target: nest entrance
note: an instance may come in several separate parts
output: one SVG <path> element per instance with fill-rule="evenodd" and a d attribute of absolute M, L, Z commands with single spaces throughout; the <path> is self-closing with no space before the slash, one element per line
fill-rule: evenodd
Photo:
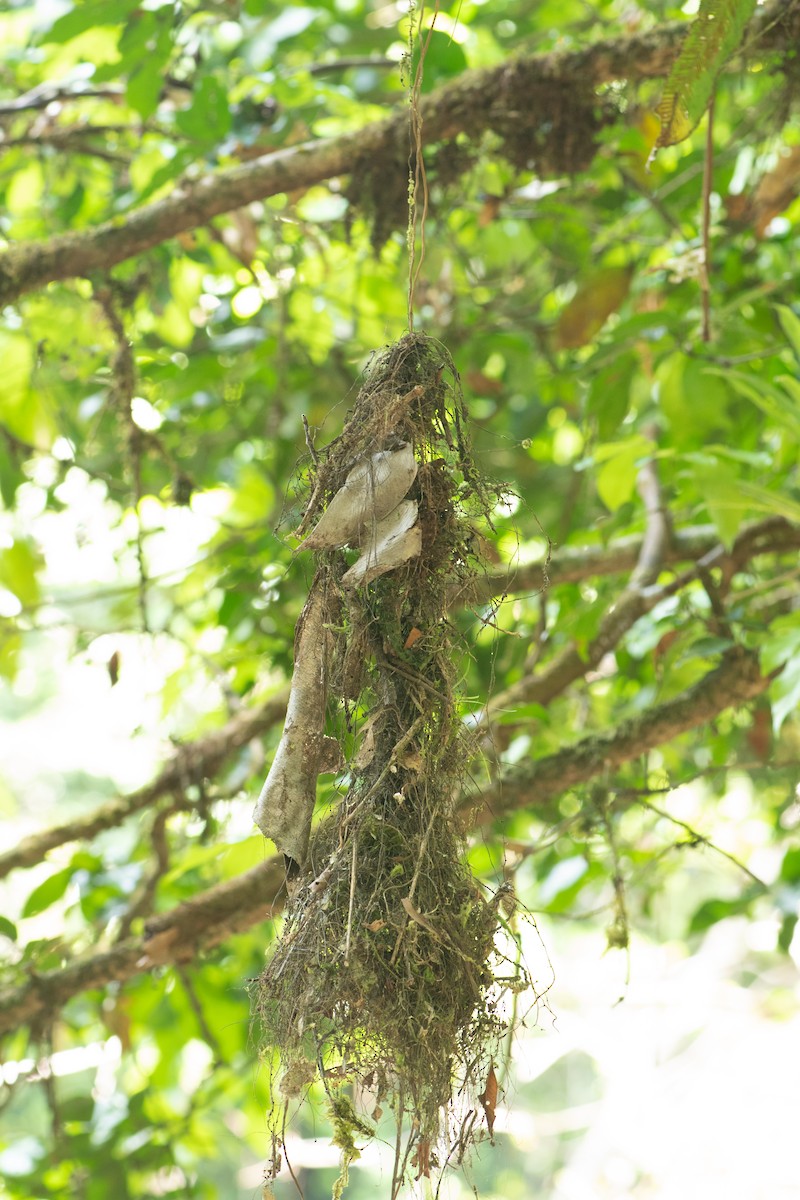
<path fill-rule="evenodd" d="M 415 1162 L 418 1175 L 428 1175 L 450 1122 L 454 1093 L 479 1095 L 490 1132 L 494 1113 L 486 1081 L 499 1038 L 506 1032 L 493 965 L 499 913 L 472 877 L 451 811 L 467 758 L 456 706 L 452 640 L 446 603 L 453 586 L 478 570 L 471 556 L 472 520 L 490 514 L 490 496 L 471 459 L 457 374 L 446 350 L 425 335 L 408 334 L 375 361 L 342 433 L 317 464 L 309 505 L 299 530 L 314 546 L 328 537 L 322 520 L 352 498 L 366 461 L 412 446 L 415 475 L 403 503 L 415 506 L 418 551 L 361 585 L 351 586 L 353 549 L 325 546 L 317 552 L 317 570 L 296 641 L 293 693 L 312 666 L 317 708 L 309 700 L 283 748 L 305 768 L 325 728 L 348 746 L 345 794 L 337 808 L 307 834 L 295 836 L 297 878 L 280 941 L 254 992 L 265 1049 L 280 1054 L 282 1094 L 289 1099 L 320 1078 L 326 1089 L 345 1168 L 356 1152 L 354 1138 L 370 1131 L 342 1089 L 349 1082 L 369 1091 L 372 1109 L 388 1102 L 410 1131 L 395 1173 L 393 1196 L 399 1189 L 408 1162 Z M 376 538 L 348 518 L 342 527 L 363 555 Z M 291 767 L 278 781 L 284 792 L 295 785 Z"/>

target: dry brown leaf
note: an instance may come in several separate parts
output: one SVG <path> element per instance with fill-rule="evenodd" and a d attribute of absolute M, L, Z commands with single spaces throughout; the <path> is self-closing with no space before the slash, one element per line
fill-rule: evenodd
<path fill-rule="evenodd" d="M 107 663 L 107 670 L 111 686 L 114 687 L 118 681 L 119 677 L 120 659 L 119 651 L 115 650 L 111 655 Z"/>
<path fill-rule="evenodd" d="M 410 919 L 421 926 L 438 939 L 439 935 L 436 929 L 428 919 L 416 909 L 410 897 L 401 898 L 401 903 L 403 907 Z"/>
<path fill-rule="evenodd" d="M 755 191 L 728 195 L 724 201 L 729 222 L 737 228 L 752 226 L 758 238 L 764 237 L 771 221 L 787 209 L 800 193 L 800 146 L 785 147 L 774 167 L 762 177 Z"/>
<path fill-rule="evenodd" d="M 580 283 L 574 296 L 561 313 L 555 328 L 555 345 L 557 349 L 573 349 L 585 345 L 598 333 L 610 315 L 618 310 L 628 294 L 633 274 L 633 267 L 607 267 L 594 273 Z"/>
<path fill-rule="evenodd" d="M 416 1179 L 418 1180 L 423 1177 L 430 1178 L 431 1154 L 430 1140 L 422 1139 L 418 1144 L 417 1150 L 412 1160 L 412 1164 L 416 1169 Z"/>
<path fill-rule="evenodd" d="M 260 231 L 259 226 L 250 211 L 246 208 L 240 208 L 230 213 L 228 218 L 230 223 L 222 232 L 223 241 L 230 249 L 248 263 L 252 262 L 258 252 L 260 244 Z"/>
<path fill-rule="evenodd" d="M 471 370 L 466 373 L 465 378 L 468 385 L 475 394 L 481 396 L 495 397 L 502 396 L 505 390 L 505 385 L 499 380 L 490 377 L 480 370 Z"/>
<path fill-rule="evenodd" d="M 361 731 L 361 740 L 356 754 L 353 760 L 353 766 L 362 771 L 371 763 L 375 753 L 375 738 L 374 727 L 380 713 L 373 713 L 366 721 Z"/>
<path fill-rule="evenodd" d="M 410 631 L 404 643 L 403 648 L 407 650 L 413 648 L 416 643 L 422 638 L 423 634 L 421 630 L 415 626 Z"/>
<path fill-rule="evenodd" d="M 118 1037 L 125 1052 L 130 1051 L 132 1045 L 131 1032 L 131 1021 L 128 1009 L 128 1002 L 123 999 L 117 998 L 112 1008 L 101 1010 L 101 1016 L 104 1024 L 111 1034 Z"/>
<path fill-rule="evenodd" d="M 371 932 L 377 932 L 386 926 L 387 922 L 380 919 L 377 919 L 366 924 L 366 928 Z"/>
<path fill-rule="evenodd" d="M 397 763 L 402 767 L 407 770 L 418 772 L 422 769 L 423 763 L 422 753 L 418 749 L 410 748 L 397 755 Z"/>
<path fill-rule="evenodd" d="M 652 653 L 653 665 L 658 667 L 662 659 L 668 652 L 680 635 L 679 630 L 669 630 L 663 634 L 653 649 Z"/>
<path fill-rule="evenodd" d="M 747 741 L 753 751 L 760 761 L 765 762 L 769 761 L 772 751 L 773 734 L 772 730 L 773 726 L 771 710 L 768 701 L 766 704 L 760 705 L 754 711 L 751 725 L 746 734 Z"/>
<path fill-rule="evenodd" d="M 492 1136 L 496 1117 L 496 1109 L 498 1093 L 498 1081 L 492 1064 L 487 1075 L 484 1091 L 478 1098 L 485 1112 L 490 1137 Z"/>
<path fill-rule="evenodd" d="M 503 197 L 489 194 L 485 198 L 478 215 L 478 224 L 480 228 L 484 228 L 493 222 L 500 214 L 503 202 Z"/>
<path fill-rule="evenodd" d="M 779 158 L 774 168 L 761 179 L 755 195 L 755 230 L 758 237 L 763 237 L 771 220 L 785 210 L 800 193 L 800 146 L 794 146 Z"/>

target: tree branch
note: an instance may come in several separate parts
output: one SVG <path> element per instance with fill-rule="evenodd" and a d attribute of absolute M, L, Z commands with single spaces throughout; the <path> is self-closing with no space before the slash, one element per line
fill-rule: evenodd
<path fill-rule="evenodd" d="M 288 688 L 284 688 L 257 707 L 239 712 L 226 725 L 196 741 L 177 748 L 153 781 L 127 796 L 116 798 L 91 812 L 62 825 L 26 837 L 14 848 L 0 855 L 0 879 L 16 868 L 30 866 L 40 861 L 48 851 L 67 842 L 90 838 L 102 831 L 114 827 L 132 815 L 146 808 L 161 796 L 176 790 L 183 791 L 188 784 L 213 774 L 236 751 L 284 718 L 288 697 Z"/>
<path fill-rule="evenodd" d="M 539 672 L 524 675 L 509 688 L 495 696 L 486 706 L 476 727 L 478 731 L 485 728 L 499 712 L 513 710 L 517 705 L 535 703 L 546 705 L 597 666 L 605 655 L 616 646 L 637 620 L 664 599 L 674 594 L 713 567 L 719 568 L 727 581 L 753 557 L 780 549 L 796 549 L 800 544 L 800 529 L 780 518 L 772 518 L 743 530 L 729 552 L 718 542 L 678 576 L 659 587 L 649 585 L 657 573 L 669 532 L 666 517 L 660 507 L 659 494 L 654 474 L 645 474 L 646 467 L 641 474 L 648 513 L 646 534 L 640 543 L 636 565 L 629 584 L 601 621 L 596 636 L 582 652 L 576 646 L 567 646 Z M 509 593 L 515 589 L 507 585 Z"/>
<path fill-rule="evenodd" d="M 74 996 L 114 981 L 123 982 L 143 971 L 172 962 L 185 963 L 232 934 L 240 932 L 276 914 L 282 906 L 285 869 L 282 856 L 275 856 L 239 877 L 222 883 L 148 922 L 144 938 L 127 940 L 111 949 L 70 963 L 62 968 L 33 976 L 24 984 L 0 994 L 0 1035 L 27 1024 L 46 1022 Z M 709 722 L 726 710 L 754 699 L 767 689 L 771 678 L 760 673 L 756 656 L 738 647 L 724 657 L 722 664 L 680 695 L 620 725 L 613 733 L 594 735 L 542 759 L 516 764 L 479 796 L 462 796 L 458 811 L 464 823 L 474 827 L 490 824 L 505 814 L 521 808 L 533 808 L 571 788 L 607 773 L 656 747 Z"/>
<path fill-rule="evenodd" d="M 693 729 L 707 724 L 727 708 L 736 707 L 763 694 L 772 678 L 761 674 L 756 656 L 737 646 L 727 654 L 720 665 L 680 695 L 621 723 L 613 732 L 593 735 L 544 758 L 525 761 L 507 770 L 499 780 L 473 800 L 464 797 L 460 806 L 465 813 L 471 811 L 470 827 L 490 824 L 504 814 L 523 808 L 535 808 L 544 801 L 608 772 Z"/>
<path fill-rule="evenodd" d="M 512 564 L 504 569 L 485 573 L 453 594 L 452 607 L 489 603 L 495 596 L 539 592 L 549 586 L 580 582 L 599 576 L 629 573 L 635 568 L 642 552 L 643 538 L 637 535 L 618 539 L 606 546 L 565 546 L 554 551 L 545 571 L 544 564 L 531 564 L 521 567 Z M 733 573 L 751 558 L 762 554 L 787 552 L 800 548 L 800 528 L 781 517 L 771 517 L 745 528 L 735 541 L 733 549 L 728 553 L 720 543 L 717 531 L 713 525 L 696 526 L 674 531 L 661 561 L 664 566 L 702 559 L 712 551 L 720 557 L 714 563 Z"/>
<path fill-rule="evenodd" d="M 86 991 L 102 988 L 112 981 L 122 982 L 146 970 L 169 963 L 187 963 L 230 936 L 272 916 L 282 906 L 285 871 L 282 858 L 275 856 L 240 876 L 218 885 L 148 922 L 144 937 L 125 940 L 112 948 L 71 962 L 62 968 L 31 975 L 25 984 L 0 994 L 0 1035 L 23 1025 L 31 1025 L 34 1029 L 50 1020 L 71 998 Z"/>
<path fill-rule="evenodd" d="M 636 564 L 629 582 L 609 611 L 603 616 L 596 636 L 583 653 L 575 646 L 567 647 L 539 673 L 530 672 L 486 704 L 477 727 L 479 731 L 488 727 L 496 714 L 524 703 L 547 704 L 588 671 L 597 666 L 605 655 L 616 646 L 624 635 L 645 611 L 654 606 L 656 599 L 648 602 L 644 589 L 655 580 L 669 544 L 669 524 L 663 507 L 655 462 L 651 459 L 646 461 L 639 471 L 637 485 L 645 507 L 645 533 L 639 548 Z"/>
<path fill-rule="evenodd" d="M 89 838 L 117 825 L 173 790 L 183 790 L 188 782 L 211 775 L 231 754 L 285 718 L 288 686 L 257 708 L 240 712 L 222 728 L 193 743 L 179 747 L 151 783 L 126 796 L 115 799 L 74 820 L 30 836 L 0 856 L 0 879 L 16 868 L 29 867 L 42 860 L 49 851 L 65 843 Z M 711 525 L 675 532 L 663 562 L 697 561 L 663 589 L 669 595 L 697 576 L 698 562 L 719 568 L 726 580 L 757 555 L 786 553 L 800 548 L 800 528 L 779 517 L 772 517 L 744 529 L 729 552 L 721 546 Z M 576 582 L 595 576 L 620 573 L 633 568 L 642 556 L 644 538 L 625 538 L 607 547 L 566 547 L 554 554 L 547 571 L 551 585 Z M 537 676 L 527 677 L 527 702 L 548 703 L 574 680 L 574 650 L 570 647 Z M 470 601 L 541 589 L 544 583 L 539 565 L 486 575 L 479 581 L 480 597 L 471 590 Z M 580 658 L 580 674 L 591 668 L 592 663 Z M 511 703 L 507 693 L 500 708 Z"/>
<path fill-rule="evenodd" d="M 101 87 L 84 84 L 81 80 L 61 85 L 42 84 L 11 100 L 0 101 L 0 118 L 15 115 L 21 112 L 44 110 L 54 103 L 89 98 L 110 98 L 115 100 L 124 96 L 125 90 L 121 84 L 109 84 Z"/>
<path fill-rule="evenodd" d="M 404 164 L 407 158 L 407 106 L 401 104 L 389 118 L 332 139 L 285 148 L 198 180 L 181 182 L 170 196 L 88 231 L 15 247 L 0 256 L 0 307 L 50 282 L 106 270 L 177 235 L 207 224 L 214 217 L 267 197 L 308 187 L 350 172 L 354 163 L 394 157 Z M 584 97 L 589 115 L 598 106 L 594 88 L 623 78 L 631 81 L 664 77 L 677 54 L 690 26 L 684 21 L 668 23 L 641 34 L 599 41 L 581 50 L 558 51 L 511 59 L 498 67 L 468 71 L 425 97 L 420 110 L 428 141 L 448 140 L 466 132 L 473 139 L 492 129 L 506 139 L 515 135 L 531 145 L 537 124 L 551 122 L 554 103 L 565 90 L 574 99 Z M 747 30 L 747 46 L 762 52 L 793 47 L 800 39 L 800 3 L 796 0 L 774 0 L 759 10 Z"/>

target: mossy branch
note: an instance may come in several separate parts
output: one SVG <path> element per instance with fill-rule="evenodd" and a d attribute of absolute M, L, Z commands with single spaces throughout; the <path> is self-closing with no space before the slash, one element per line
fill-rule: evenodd
<path fill-rule="evenodd" d="M 226 725 L 194 742 L 178 747 L 151 782 L 127 796 L 115 798 L 89 813 L 27 837 L 0 856 L 0 879 L 16 868 L 28 868 L 43 860 L 49 851 L 69 842 L 85 840 L 116 826 L 170 792 L 183 791 L 189 782 L 212 775 L 232 754 L 285 719 L 288 686 L 256 707 L 236 714 Z M 714 526 L 702 526 L 676 531 L 664 555 L 664 565 L 698 561 L 713 553 L 715 565 L 727 580 L 758 556 L 789 553 L 800 549 L 800 528 L 780 517 L 771 517 L 745 528 L 728 551 L 720 545 Z M 547 568 L 550 587 L 633 570 L 641 557 L 642 537 L 628 537 L 603 547 L 568 547 L 555 551 Z M 520 594 L 541 589 L 545 585 L 540 565 L 494 571 L 477 578 L 453 597 L 452 606 L 486 602 L 499 595 Z M 549 702 L 575 680 L 571 649 L 538 675 L 527 676 L 515 685 L 519 692 L 516 703 Z M 669 587 L 694 577 L 692 567 Z M 582 660 L 581 678 L 592 663 Z"/>
<path fill-rule="evenodd" d="M 0 879 L 16 868 L 29 867 L 41 861 L 50 850 L 69 842 L 89 839 L 101 832 L 119 825 L 129 817 L 147 808 L 158 799 L 173 792 L 183 793 L 188 785 L 211 776 L 236 752 L 284 718 L 288 696 L 288 688 L 284 688 L 255 707 L 237 713 L 227 724 L 196 741 L 177 747 L 152 781 L 128 795 L 115 798 L 87 814 L 22 839 L 16 846 L 0 855 Z"/>
<path fill-rule="evenodd" d="M 396 157 L 402 165 L 407 159 L 407 107 L 401 104 L 392 116 L 336 138 L 289 147 L 194 181 L 184 181 L 166 198 L 117 217 L 89 231 L 57 236 L 47 241 L 16 246 L 0 255 L 0 307 L 51 282 L 102 272 L 173 237 L 207 224 L 215 217 L 271 196 L 302 189 L 351 172 L 358 162 Z M 464 134 L 473 139 L 492 129 L 507 142 L 520 137 L 528 146 L 538 127 L 552 120 L 553 103 L 561 98 L 583 97 L 588 138 L 581 141 L 581 153 L 593 154 L 592 139 L 598 104 L 594 90 L 604 83 L 665 77 L 677 56 L 689 30 L 686 22 L 670 22 L 631 36 L 601 40 L 585 48 L 517 57 L 497 67 L 470 71 L 427 95 L 420 109 L 429 144 Z M 800 6 L 796 0 L 775 0 L 758 10 L 748 30 L 748 46 L 752 57 L 794 46 L 800 41 Z"/>
<path fill-rule="evenodd" d="M 115 981 L 120 983 L 159 964 L 189 961 L 204 949 L 257 924 L 278 911 L 282 904 L 285 869 L 282 857 L 277 856 L 237 878 L 218 885 L 150 921 L 144 938 L 130 939 L 112 949 L 74 961 L 62 968 L 32 976 L 27 982 L 0 995 L 0 1034 L 52 1018 L 72 997 Z M 709 723 L 723 712 L 751 701 L 766 691 L 771 678 L 760 673 L 755 656 L 737 648 L 715 669 L 682 694 L 626 722 L 611 733 L 594 735 L 544 758 L 525 761 L 505 771 L 499 780 L 480 795 L 463 795 L 459 805 L 464 824 L 473 827 L 489 825 L 515 809 L 530 808 L 534 811 L 555 796 L 610 772 L 658 746 Z"/>

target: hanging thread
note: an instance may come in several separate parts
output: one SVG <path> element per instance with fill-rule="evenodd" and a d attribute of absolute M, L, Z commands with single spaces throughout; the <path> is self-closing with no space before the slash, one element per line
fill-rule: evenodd
<path fill-rule="evenodd" d="M 420 105 L 420 98 L 424 72 L 424 61 L 430 44 L 439 10 L 439 0 L 436 1 L 427 34 L 423 37 L 423 25 L 425 9 L 425 0 L 421 1 L 417 25 L 417 43 L 419 54 L 409 90 L 410 117 L 409 122 L 410 146 L 408 164 L 408 223 L 407 236 L 409 263 L 408 286 L 408 331 L 414 332 L 414 301 L 416 288 L 425 258 L 425 226 L 428 209 L 428 194 L 427 177 L 424 163 L 422 134 L 423 120 Z M 409 28 L 408 59 L 413 64 L 414 44 L 414 4 L 409 9 Z M 417 253 L 417 227 L 419 223 L 419 253 Z"/>

